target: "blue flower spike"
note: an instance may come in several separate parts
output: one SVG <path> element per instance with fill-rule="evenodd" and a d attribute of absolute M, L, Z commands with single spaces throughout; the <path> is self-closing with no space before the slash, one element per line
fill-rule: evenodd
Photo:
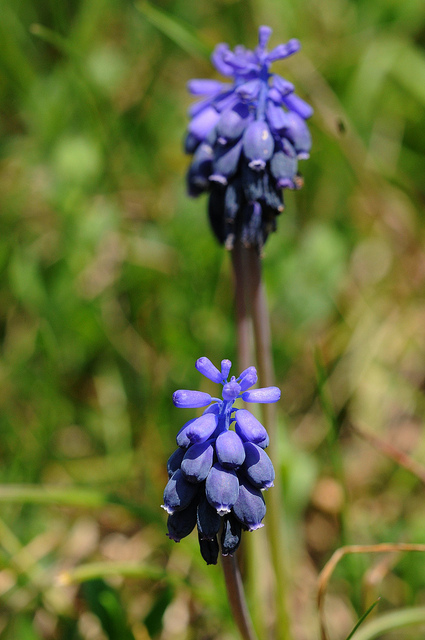
<path fill-rule="evenodd" d="M 189 108 L 190 121 L 184 150 L 193 157 L 187 175 L 188 193 L 194 197 L 209 191 L 209 217 L 212 228 L 219 241 L 232 250 L 236 239 L 260 252 L 270 232 L 276 230 L 276 217 L 285 209 L 281 189 L 300 189 L 303 180 L 298 172 L 298 161 L 310 157 L 311 136 L 305 121 L 313 115 L 312 107 L 294 93 L 294 85 L 270 70 L 272 63 L 295 54 L 301 46 L 298 40 L 293 39 L 268 51 L 267 47 L 272 31 L 268 26 L 259 26 L 258 45 L 253 52 L 239 45 L 232 51 L 226 43 L 217 44 L 212 56 L 212 62 L 219 73 L 229 78 L 230 82 L 202 79 L 191 80 L 188 84 L 189 92 L 200 99 Z"/>
<path fill-rule="evenodd" d="M 190 420 L 181 428 L 176 437 L 178 448 L 170 457 L 167 464 L 169 480 L 164 491 L 164 508 L 168 514 L 168 536 L 177 543 L 197 526 L 201 555 L 208 564 L 216 564 L 219 551 L 218 535 L 221 529 L 220 541 L 222 555 L 232 555 L 239 546 L 242 530 L 253 531 L 263 526 L 262 522 L 266 509 L 262 491 L 272 487 L 275 474 L 272 463 L 264 449 L 269 445 L 267 430 L 250 411 L 233 406 L 237 400 L 262 403 L 274 403 L 280 399 L 280 390 L 276 387 L 251 389 L 257 382 L 257 373 L 255 367 L 248 367 L 238 377 L 230 376 L 231 362 L 225 358 L 218 369 L 206 356 L 196 360 L 196 369 L 212 382 L 222 385 L 221 400 L 204 392 L 185 390 L 176 391 L 173 395 L 173 402 L 177 408 L 205 408 L 201 416 Z M 225 56 L 228 64 L 240 64 L 238 56 Z M 266 39 L 264 34 L 259 45 L 259 56 L 262 44 Z"/>

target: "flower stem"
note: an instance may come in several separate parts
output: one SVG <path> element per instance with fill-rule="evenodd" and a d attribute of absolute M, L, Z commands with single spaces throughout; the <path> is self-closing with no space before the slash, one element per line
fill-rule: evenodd
<path fill-rule="evenodd" d="M 252 624 L 246 602 L 241 576 L 234 556 L 222 556 L 222 562 L 226 585 L 230 605 L 234 619 L 243 640 L 257 640 Z"/>
<path fill-rule="evenodd" d="M 281 541 L 287 539 L 282 531 L 284 527 L 283 506 L 279 469 L 278 450 L 278 432 L 275 416 L 275 407 L 271 404 L 262 404 L 263 418 L 270 437 L 271 446 L 269 454 L 276 470 L 275 486 L 267 495 L 269 508 L 266 530 L 268 535 L 273 565 L 276 577 L 276 632 L 275 637 L 279 640 L 290 640 L 291 634 L 287 609 L 287 594 L 286 587 L 288 583 L 286 567 L 285 548 Z M 259 376 L 260 385 L 265 387 L 274 385 L 274 373 L 272 356 L 270 323 L 266 298 L 261 276 L 261 268 L 260 257 L 255 249 L 246 249 L 246 260 L 247 270 L 246 279 L 249 288 L 248 295 L 253 322 L 257 364 Z"/>

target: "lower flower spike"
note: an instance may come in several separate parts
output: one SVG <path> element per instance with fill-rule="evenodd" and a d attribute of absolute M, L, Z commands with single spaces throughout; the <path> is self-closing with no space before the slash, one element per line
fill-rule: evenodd
<path fill-rule="evenodd" d="M 222 399 L 200 392 L 186 390 L 174 392 L 174 403 L 178 408 L 205 407 L 201 416 L 190 420 L 181 428 L 177 436 L 178 449 L 170 456 L 167 465 L 169 480 L 164 491 L 164 508 L 168 514 L 168 536 L 177 543 L 197 526 L 201 555 L 208 564 L 216 564 L 219 551 L 219 531 L 222 555 L 232 555 L 238 548 L 243 530 L 253 531 L 261 526 L 266 510 L 262 490 L 273 486 L 274 468 L 264 449 L 270 442 L 265 428 L 249 411 L 233 406 L 239 400 L 266 402 L 276 402 L 281 392 L 275 387 L 251 390 L 257 382 L 257 373 L 254 367 L 247 367 L 239 377 L 230 376 L 231 361 L 222 360 L 220 368 L 215 367 L 207 357 L 201 357 L 196 364 L 196 369 L 211 381 L 222 384 Z"/>

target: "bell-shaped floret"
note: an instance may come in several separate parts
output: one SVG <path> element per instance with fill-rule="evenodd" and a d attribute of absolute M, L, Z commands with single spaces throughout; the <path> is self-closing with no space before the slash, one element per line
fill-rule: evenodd
<path fill-rule="evenodd" d="M 217 538 L 215 537 L 211 540 L 204 539 L 198 534 L 200 550 L 202 557 L 208 565 L 213 564 L 217 564 L 219 549 Z"/>
<path fill-rule="evenodd" d="M 273 403 L 278 401 L 281 396 L 281 392 L 279 388 L 274 386 L 270 387 L 262 388 L 247 391 L 243 393 L 242 398 L 245 402 L 262 403 Z"/>
<path fill-rule="evenodd" d="M 245 131 L 243 138 L 243 143 L 244 153 L 249 162 L 249 166 L 256 170 L 264 169 L 268 160 L 272 157 L 274 149 L 274 141 L 268 125 L 265 120 L 256 120 L 249 124 Z"/>
<path fill-rule="evenodd" d="M 173 395 L 173 402 L 176 407 L 181 408 L 197 408 L 204 407 L 211 403 L 212 399 L 208 393 L 198 391 L 188 390 L 177 390 Z"/>
<path fill-rule="evenodd" d="M 183 458 L 185 454 L 185 449 L 180 447 L 174 451 L 169 458 L 167 462 L 167 467 L 168 477 L 171 478 L 175 471 L 180 468 Z"/>
<path fill-rule="evenodd" d="M 242 531 L 241 523 L 231 514 L 227 514 L 223 519 L 223 527 L 221 537 L 221 547 L 222 555 L 226 556 L 229 555 L 233 555 L 239 546 L 241 541 Z"/>
<path fill-rule="evenodd" d="M 288 122 L 287 115 L 283 109 L 279 106 L 275 105 L 273 101 L 269 100 L 267 103 L 266 112 L 267 120 L 270 126 L 274 131 L 278 133 L 282 131 L 288 126 Z"/>
<path fill-rule="evenodd" d="M 285 140 L 285 143 L 279 151 L 275 152 L 270 162 L 270 169 L 273 176 L 276 180 L 277 186 L 279 188 L 294 188 L 294 178 L 297 172 L 297 164 L 298 164 L 295 150 L 289 142 Z"/>
<path fill-rule="evenodd" d="M 250 411 L 244 409 L 240 409 L 236 411 L 235 417 L 236 421 L 235 430 L 243 442 L 252 442 L 263 448 L 267 447 L 269 443 L 269 438 L 266 430 L 262 424 L 258 420 Z"/>
<path fill-rule="evenodd" d="M 167 532 L 168 537 L 178 543 L 183 538 L 190 534 L 197 522 L 197 502 L 195 498 L 188 507 L 181 511 L 177 511 L 169 516 L 167 520 L 168 534 Z"/>
<path fill-rule="evenodd" d="M 204 495 L 202 497 L 197 508 L 197 525 L 199 534 L 202 539 L 213 540 L 217 534 L 221 525 L 221 518 L 214 507 L 212 507 Z"/>
<path fill-rule="evenodd" d="M 210 360 L 206 357 L 200 357 L 196 362 L 195 366 L 198 371 L 203 375 L 212 381 L 221 384 L 223 380 L 221 373 Z"/>
<path fill-rule="evenodd" d="M 242 140 L 233 145 L 227 145 L 217 148 L 212 167 L 212 173 L 209 178 L 211 182 L 218 182 L 221 184 L 226 185 L 230 177 L 234 175 L 237 171 L 242 149 Z"/>
<path fill-rule="evenodd" d="M 209 176 L 212 170 L 213 151 L 211 146 L 206 143 L 202 143 L 197 148 L 194 154 L 193 159 L 187 174 L 187 180 L 189 195 L 196 196 L 209 188 Z"/>
<path fill-rule="evenodd" d="M 181 469 L 186 479 L 192 482 L 198 483 L 205 480 L 212 466 L 214 454 L 214 449 L 211 441 L 206 441 L 190 446 L 187 450 L 181 464 Z"/>
<path fill-rule="evenodd" d="M 238 498 L 233 507 L 233 512 L 237 519 L 250 531 L 255 530 L 263 526 L 261 522 L 265 515 L 266 511 L 266 505 L 261 491 L 254 487 L 247 481 L 241 479 Z"/>
<path fill-rule="evenodd" d="M 201 443 L 209 439 L 217 427 L 218 421 L 218 416 L 214 413 L 204 413 L 203 415 L 190 422 L 186 434 L 187 437 L 192 444 Z"/>
<path fill-rule="evenodd" d="M 275 477 L 275 473 L 272 462 L 266 452 L 257 445 L 251 442 L 245 442 L 244 447 L 246 456 L 242 468 L 242 470 L 251 484 L 258 489 L 267 489 L 273 486 L 273 481 Z"/>
<path fill-rule="evenodd" d="M 211 130 L 214 128 L 218 121 L 220 116 L 213 106 L 208 106 L 201 110 L 191 121 L 188 127 L 188 131 L 201 141 L 206 139 Z"/>
<path fill-rule="evenodd" d="M 311 146 L 311 134 L 303 118 L 293 111 L 289 111 L 288 114 L 288 125 L 285 134 L 292 143 L 297 153 L 297 157 L 300 159 L 308 159 Z"/>
<path fill-rule="evenodd" d="M 219 462 L 223 467 L 236 469 L 242 464 L 245 458 L 245 452 L 243 444 L 239 436 L 233 431 L 226 430 L 218 436 L 215 445 L 217 457 Z"/>
<path fill-rule="evenodd" d="M 182 510 L 189 506 L 198 491 L 198 485 L 190 482 L 185 478 L 181 470 L 179 468 L 169 480 L 165 488 L 163 498 L 165 503 L 161 506 L 170 514 Z"/>
<path fill-rule="evenodd" d="M 210 437 L 216 428 L 218 423 L 218 416 L 216 410 L 213 409 L 214 405 L 212 405 L 211 410 L 207 409 L 200 417 L 189 420 L 179 431 L 176 437 L 176 442 L 179 447 L 187 448 L 192 444 L 204 442 Z"/>
<path fill-rule="evenodd" d="M 219 142 L 225 144 L 229 142 L 237 140 L 243 133 L 250 119 L 250 112 L 248 107 L 246 104 L 239 102 L 234 105 L 230 108 L 223 110 L 217 123 L 216 128 Z"/>
<path fill-rule="evenodd" d="M 223 468 L 220 464 L 216 463 L 211 469 L 206 480 L 205 491 L 208 502 L 214 507 L 219 515 L 223 515 L 229 512 L 236 501 L 238 497 L 239 487 L 239 482 L 236 473 L 232 470 Z"/>

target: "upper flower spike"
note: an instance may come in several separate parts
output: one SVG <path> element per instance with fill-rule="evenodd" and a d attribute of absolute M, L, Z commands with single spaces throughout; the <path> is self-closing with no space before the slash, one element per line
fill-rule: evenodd
<path fill-rule="evenodd" d="M 253 246 L 260 250 L 270 232 L 276 229 L 276 217 L 284 208 L 281 190 L 285 188 L 296 189 L 302 187 L 302 180 L 298 173 L 298 160 L 308 158 L 311 145 L 311 137 L 305 122 L 313 113 L 312 107 L 294 93 L 294 85 L 269 70 L 274 61 L 288 57 L 300 49 L 300 41 L 293 39 L 268 51 L 267 46 L 272 30 L 266 26 L 260 26 L 257 47 L 252 51 L 237 45 L 233 51 L 224 43 L 217 45 L 212 55 L 212 63 L 221 74 L 231 79 L 230 84 L 212 80 L 193 80 L 188 83 L 188 89 L 194 95 L 203 97 L 189 109 L 191 118 L 186 139 L 186 152 L 193 155 L 187 178 L 189 195 L 196 196 L 205 191 L 210 191 L 209 212 L 210 221 L 218 239 L 231 249 L 237 237 L 247 246 Z"/>
<path fill-rule="evenodd" d="M 239 545 L 242 528 L 251 531 L 261 527 L 266 508 L 261 491 L 273 487 L 274 471 L 272 463 L 264 449 L 268 446 L 269 440 L 266 430 L 249 410 L 234 408 L 235 400 L 241 399 L 247 402 L 271 403 L 280 400 L 280 390 L 276 387 L 249 390 L 257 381 L 257 370 L 252 366 L 244 370 L 239 377 L 229 376 L 232 363 L 228 360 L 222 360 L 220 370 L 205 356 L 196 361 L 196 369 L 211 381 L 222 385 L 222 400 L 199 391 L 179 390 L 173 394 L 173 403 L 180 408 L 206 407 L 200 417 L 189 420 L 178 432 L 176 440 L 179 448 L 170 456 L 167 466 L 169 480 L 164 492 L 164 508 L 169 515 L 168 524 L 168 536 L 177 542 L 189 534 L 197 522 L 201 553 L 208 564 L 216 563 L 218 551 L 217 535 L 223 518 L 222 553 L 226 555 L 234 552 Z M 267 41 L 265 33 L 262 42 Z"/>

